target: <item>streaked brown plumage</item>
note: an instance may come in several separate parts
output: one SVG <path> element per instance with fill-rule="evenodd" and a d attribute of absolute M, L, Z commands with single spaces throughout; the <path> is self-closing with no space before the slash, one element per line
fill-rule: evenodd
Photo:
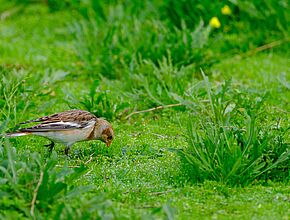
<path fill-rule="evenodd" d="M 34 122 L 40 123 L 36 125 L 31 127 L 19 129 L 18 131 L 11 133 L 7 134 L 8 137 L 14 137 L 28 135 L 36 135 L 45 137 L 51 140 L 53 142 L 47 146 L 52 150 L 55 142 L 61 143 L 66 146 L 65 153 L 68 154 L 70 147 L 76 142 L 92 140 L 100 140 L 105 143 L 109 147 L 114 137 L 114 132 L 112 127 L 109 122 L 103 119 L 97 117 L 90 113 L 86 111 L 80 110 L 71 110 L 62 112 L 32 120 L 26 121 L 19 124 L 26 124 Z"/>

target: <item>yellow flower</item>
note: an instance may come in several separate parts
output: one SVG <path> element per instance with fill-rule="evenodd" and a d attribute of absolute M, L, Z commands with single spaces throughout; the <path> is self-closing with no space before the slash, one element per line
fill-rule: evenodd
<path fill-rule="evenodd" d="M 225 15 L 230 15 L 231 14 L 231 10 L 229 6 L 227 5 L 225 5 L 221 10 L 222 14 Z"/>
<path fill-rule="evenodd" d="M 209 22 L 209 25 L 214 28 L 220 28 L 221 26 L 221 24 L 218 18 L 216 17 L 212 17 Z"/>

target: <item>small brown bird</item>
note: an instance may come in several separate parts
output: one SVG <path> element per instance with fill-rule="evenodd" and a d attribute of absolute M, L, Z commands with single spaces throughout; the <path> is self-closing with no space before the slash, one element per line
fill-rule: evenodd
<path fill-rule="evenodd" d="M 18 131 L 11 133 L 6 134 L 7 137 L 15 137 L 29 135 L 36 135 L 48 138 L 52 142 L 45 146 L 49 147 L 49 151 L 51 152 L 54 146 L 54 142 L 60 143 L 66 146 L 65 150 L 65 154 L 68 155 L 70 148 L 74 143 L 83 141 L 96 140 L 100 140 L 108 145 L 109 147 L 114 138 L 114 132 L 112 127 L 110 123 L 104 119 L 98 118 L 92 114 L 86 111 L 80 110 L 70 110 L 65 112 L 57 113 L 52 115 L 46 116 L 33 120 L 26 121 L 19 124 L 26 124 L 34 122 L 40 122 L 39 124 L 31 127 L 19 129 Z"/>

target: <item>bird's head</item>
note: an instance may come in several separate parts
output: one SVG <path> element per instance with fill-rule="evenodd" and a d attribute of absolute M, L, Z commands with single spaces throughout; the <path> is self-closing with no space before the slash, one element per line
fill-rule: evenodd
<path fill-rule="evenodd" d="M 104 120 L 102 122 L 101 131 L 101 135 L 100 140 L 106 144 L 108 148 L 110 146 L 114 138 L 114 132 L 112 127 L 110 123 Z"/>

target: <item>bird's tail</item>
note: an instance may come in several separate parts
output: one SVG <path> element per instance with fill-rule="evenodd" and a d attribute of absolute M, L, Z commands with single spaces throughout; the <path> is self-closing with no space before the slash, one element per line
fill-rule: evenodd
<path fill-rule="evenodd" d="M 32 133 L 28 132 L 15 132 L 11 133 L 7 133 L 2 136 L 9 137 L 16 137 L 29 135 Z"/>

